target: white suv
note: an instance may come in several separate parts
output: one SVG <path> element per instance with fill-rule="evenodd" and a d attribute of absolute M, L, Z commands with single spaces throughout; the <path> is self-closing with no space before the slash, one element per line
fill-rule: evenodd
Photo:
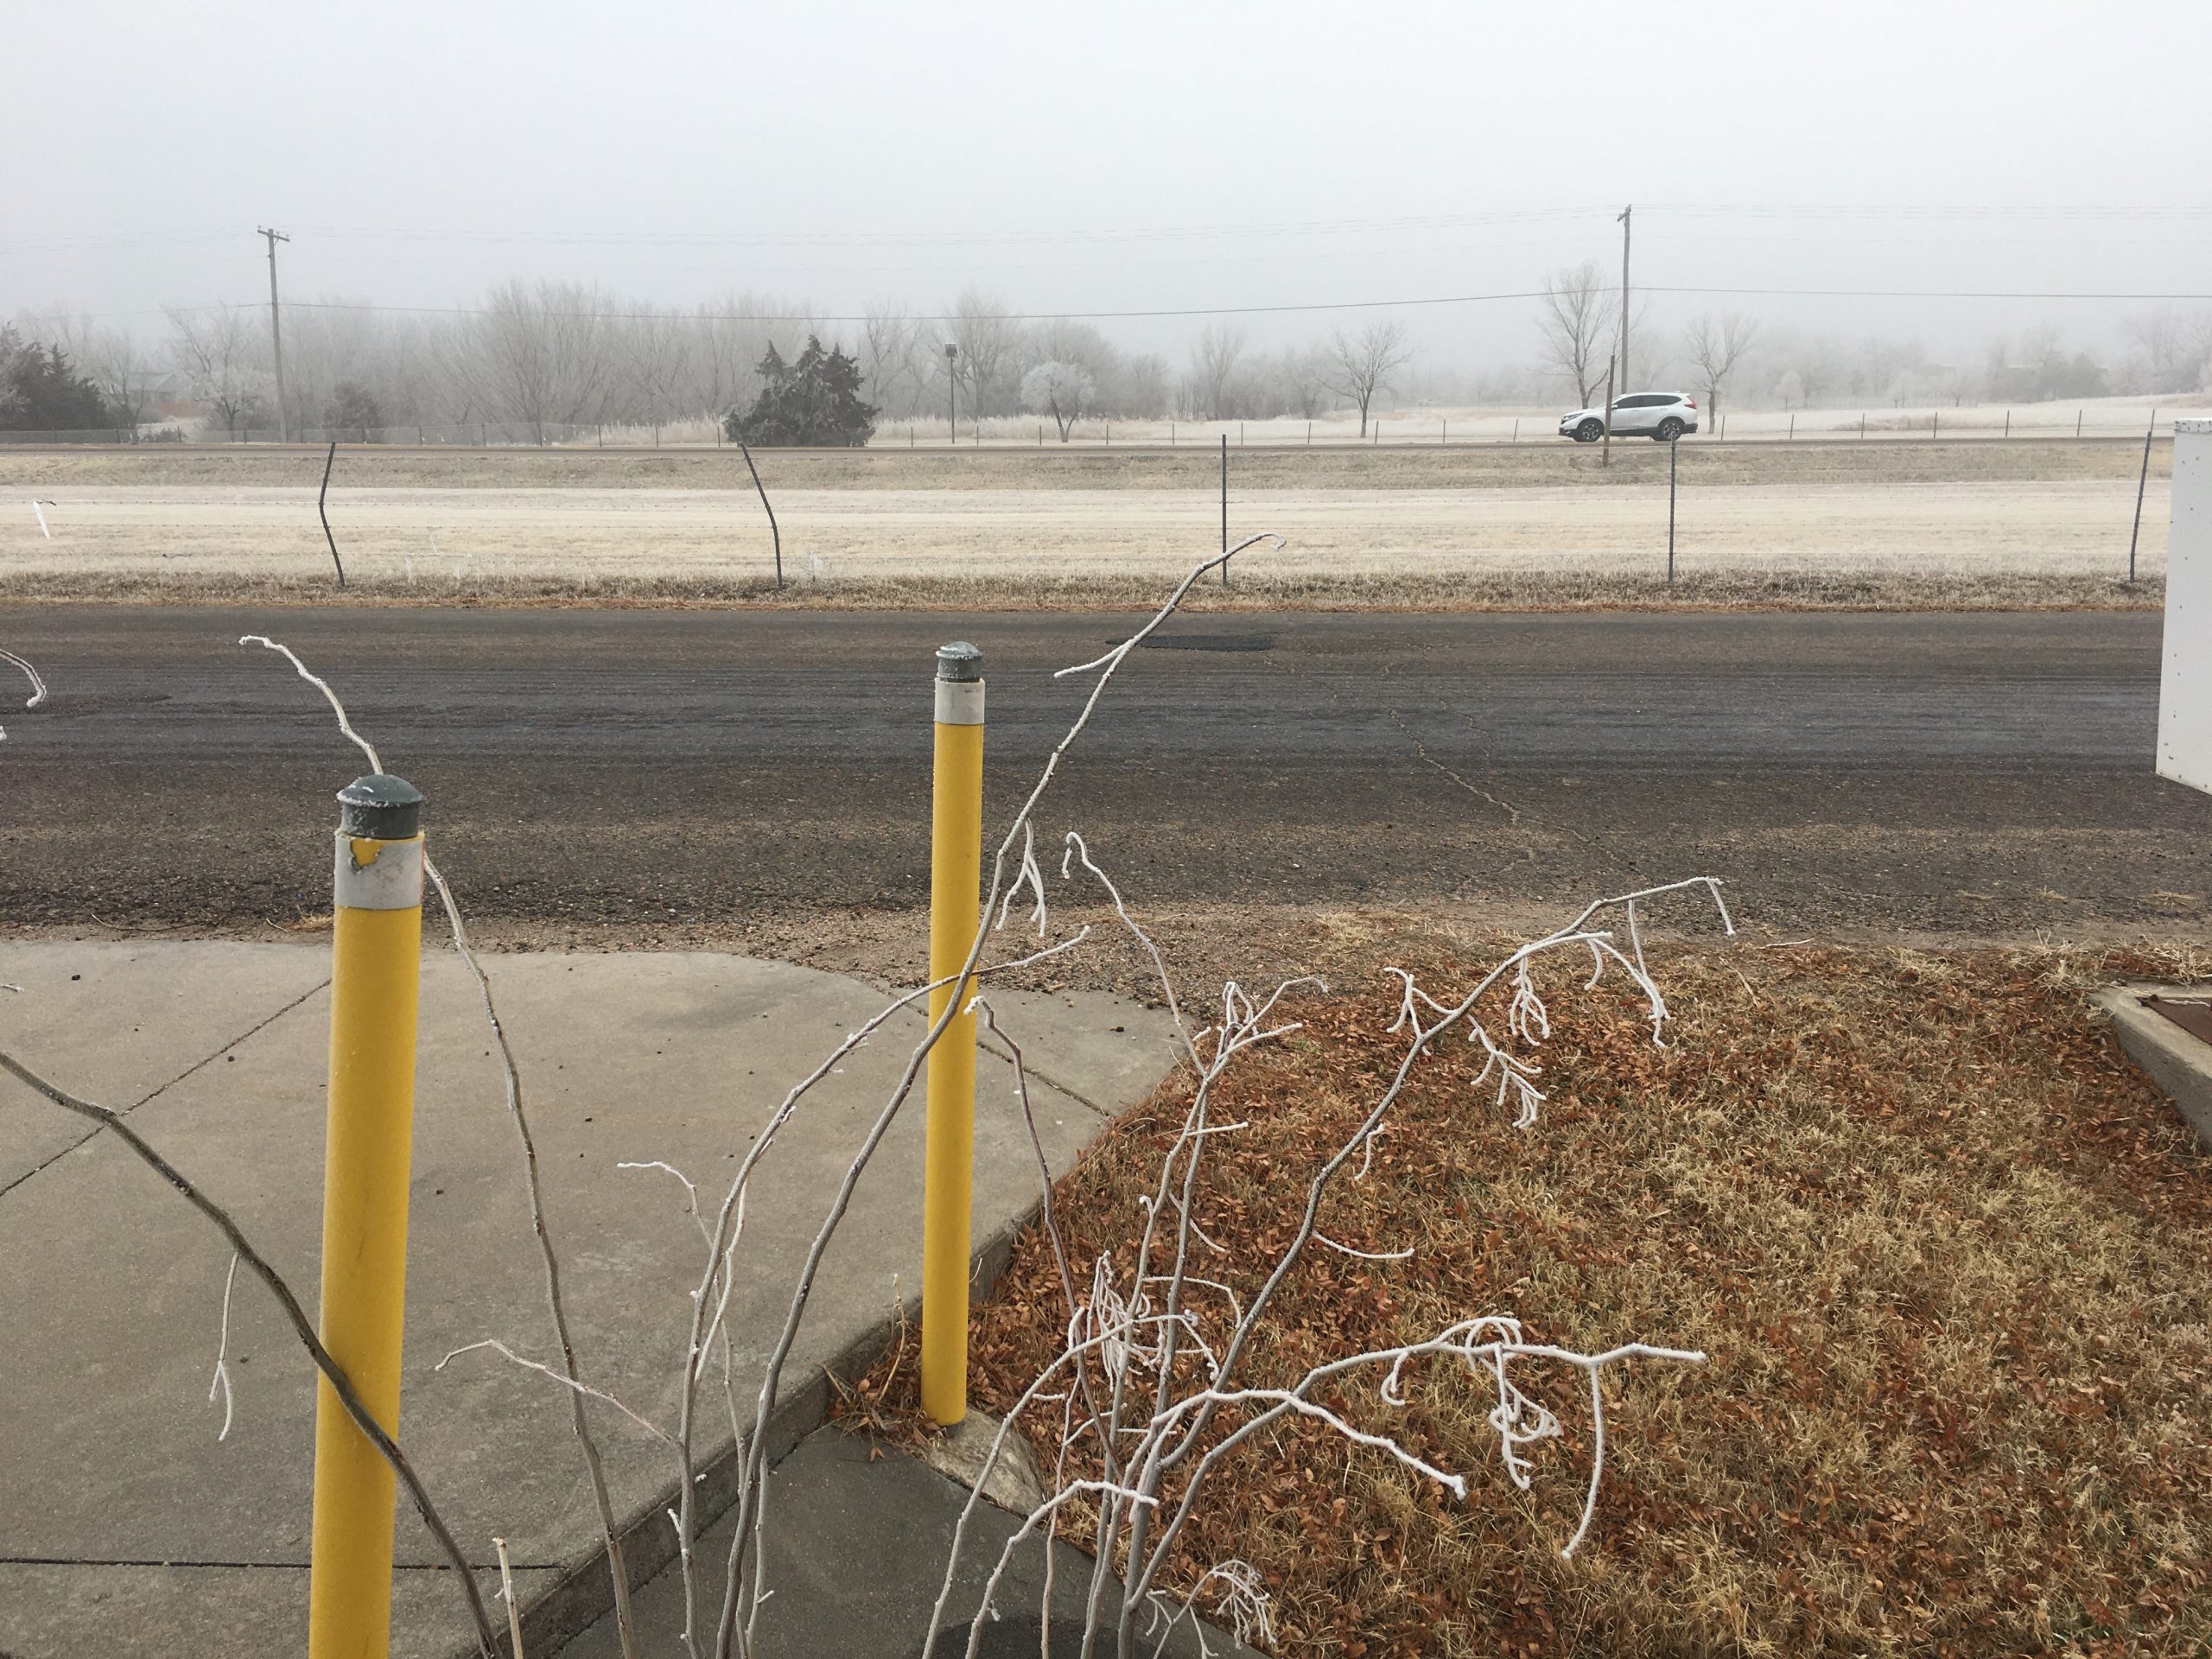
<path fill-rule="evenodd" d="M 1646 435 L 1662 442 L 1700 430 L 1695 400 L 1681 393 L 1629 394 L 1613 401 L 1612 434 L 1617 436 Z M 1586 443 L 1598 442 L 1605 434 L 1605 410 L 1593 407 L 1572 411 L 1560 419 L 1559 435 Z"/>

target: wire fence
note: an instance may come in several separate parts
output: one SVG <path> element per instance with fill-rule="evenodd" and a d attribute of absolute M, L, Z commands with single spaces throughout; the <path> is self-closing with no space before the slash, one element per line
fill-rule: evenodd
<path fill-rule="evenodd" d="M 1084 419 L 1062 430 L 1053 421 L 1018 415 L 963 420 L 915 418 L 880 423 L 869 447 L 879 448 L 1240 448 L 1450 447 L 1565 442 L 1559 411 L 1389 412 L 1361 424 L 1343 416 L 1249 420 Z M 416 448 L 713 448 L 728 445 L 721 424 L 702 416 L 661 423 L 482 421 L 372 426 L 224 429 L 191 421 L 107 429 L 0 431 L 0 447 L 179 444 L 228 447 L 339 443 Z M 2159 406 L 2150 403 L 2058 405 L 1726 410 L 1702 420 L 1692 442 L 1887 442 L 2139 439 L 2155 424 L 2158 411 L 2212 404 L 2212 397 L 2196 393 Z M 1616 435 L 1616 441 L 1634 441 L 1646 435 Z"/>

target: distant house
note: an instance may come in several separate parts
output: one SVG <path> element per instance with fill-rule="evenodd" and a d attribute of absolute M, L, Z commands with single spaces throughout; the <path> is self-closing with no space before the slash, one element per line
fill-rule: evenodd
<path fill-rule="evenodd" d="M 130 385 L 133 402 L 150 420 L 170 420 L 200 417 L 206 414 L 205 407 L 193 399 L 183 376 L 175 370 L 147 371 L 132 376 Z"/>

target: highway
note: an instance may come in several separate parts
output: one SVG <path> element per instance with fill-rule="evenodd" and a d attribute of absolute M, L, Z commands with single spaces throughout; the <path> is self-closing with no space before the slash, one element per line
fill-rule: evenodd
<path fill-rule="evenodd" d="M 1039 839 L 1080 829 L 1141 905 L 1548 904 L 1686 873 L 1722 874 L 1745 912 L 1772 929 L 2028 938 L 2202 928 L 2212 886 L 2212 800 L 2152 776 L 2160 619 L 2143 613 L 1402 614 L 1295 613 L 1178 618 L 1122 671 L 1046 798 Z M 0 643 L 37 664 L 52 690 L 40 709 L 0 702 L 0 925 L 249 929 L 327 908 L 331 793 L 361 769 L 315 691 L 240 634 L 271 633 L 328 677 L 390 765 L 427 791 L 435 851 L 480 917 L 608 925 L 908 908 L 924 899 L 932 648 L 963 636 L 984 648 L 989 683 L 988 815 L 1001 823 L 1077 710 L 1090 679 L 1052 671 L 1096 656 L 1134 625 L 1122 614 L 21 606 L 0 609 Z"/>

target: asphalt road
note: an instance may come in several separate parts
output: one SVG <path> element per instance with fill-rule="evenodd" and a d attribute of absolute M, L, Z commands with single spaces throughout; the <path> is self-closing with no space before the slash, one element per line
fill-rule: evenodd
<path fill-rule="evenodd" d="M 1644 880 L 1720 874 L 1749 915 L 1775 929 L 2059 936 L 2203 927 L 2212 888 L 2212 800 L 2152 775 L 2160 619 L 2139 613 L 1989 614 L 1211 615 L 1180 620 L 1127 667 L 1052 787 L 1039 839 L 1080 828 L 1137 901 L 1164 905 L 1567 901 Z M 0 642 L 39 665 L 53 691 L 39 710 L 0 702 L 0 923 L 232 928 L 327 909 L 332 792 L 360 770 L 315 691 L 238 635 L 270 632 L 330 677 L 390 765 L 426 789 L 436 851 L 480 917 L 615 924 L 914 906 L 925 897 L 931 653 L 944 639 L 974 638 L 989 663 L 989 816 L 1001 823 L 1078 708 L 1086 681 L 1051 672 L 1097 654 L 1128 625 L 1104 615 L 17 607 L 0 611 Z"/>

